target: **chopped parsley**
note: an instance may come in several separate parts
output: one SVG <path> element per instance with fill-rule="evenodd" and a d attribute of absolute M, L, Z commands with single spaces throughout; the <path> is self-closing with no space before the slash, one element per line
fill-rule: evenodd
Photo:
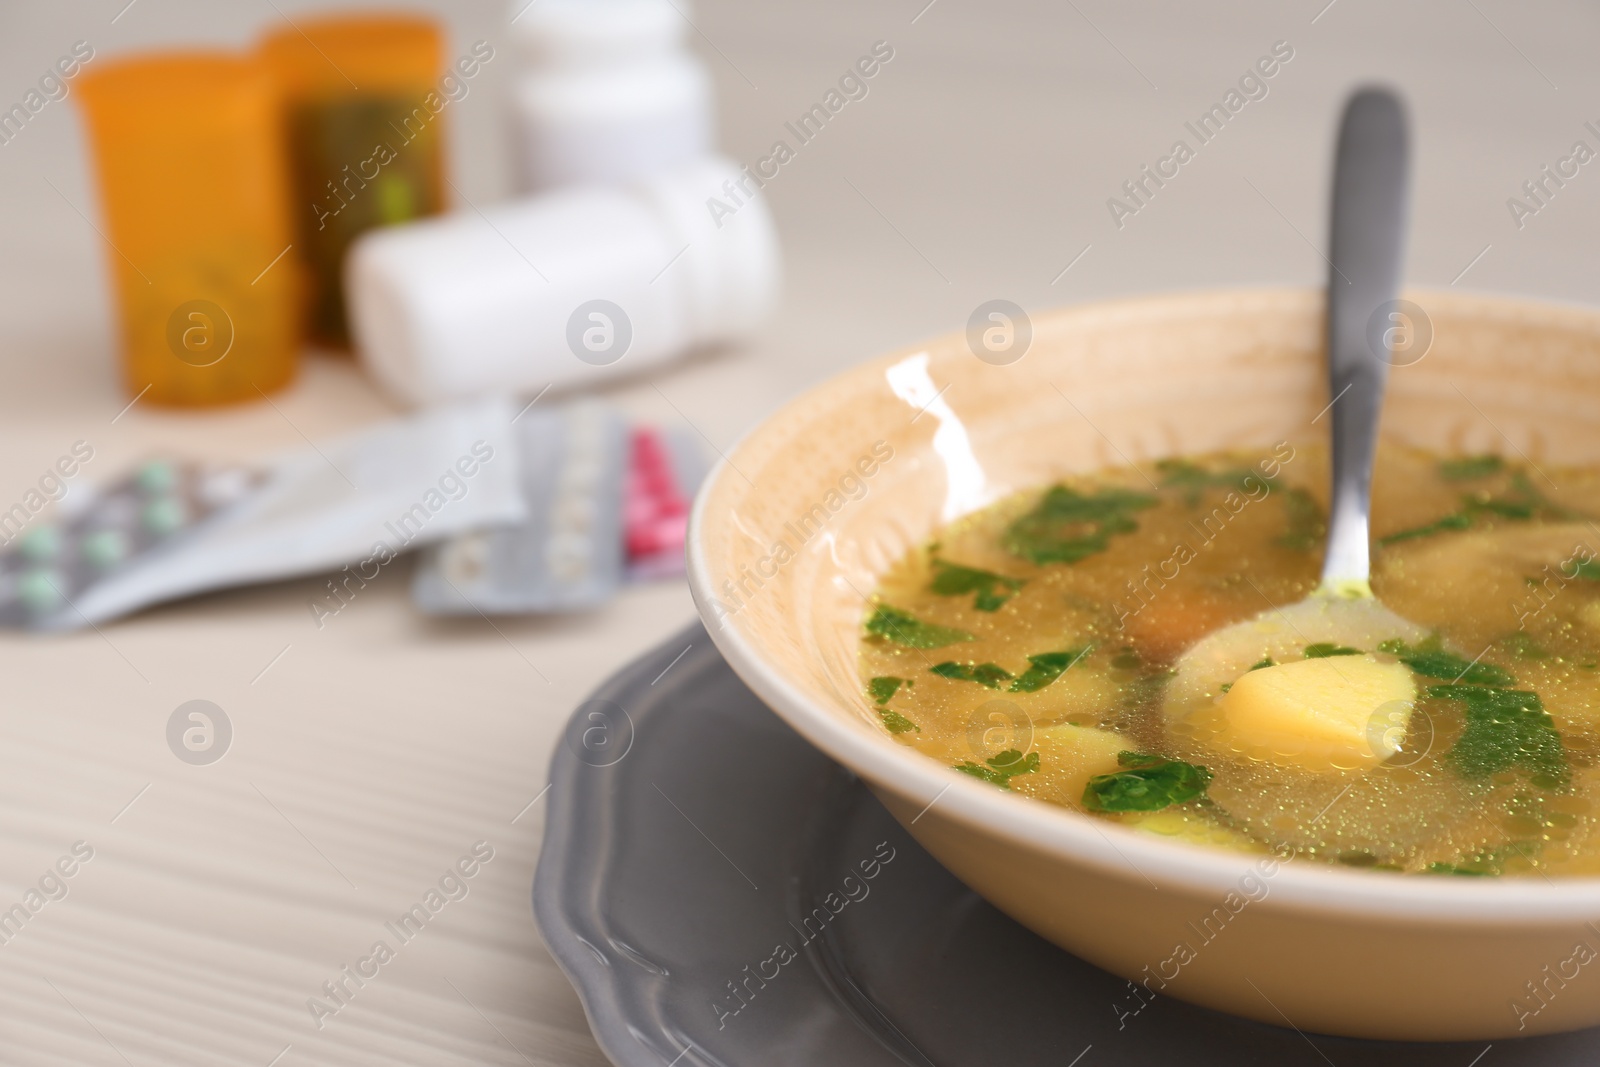
<path fill-rule="evenodd" d="M 1465 513 L 1470 515 L 1475 512 L 1487 514 L 1518 521 L 1525 521 L 1534 518 L 1536 505 L 1530 501 L 1488 496 L 1481 499 L 1468 498 Z"/>
<path fill-rule="evenodd" d="M 903 715 L 890 709 L 885 708 L 879 711 L 880 719 L 891 734 L 898 734 L 913 731 L 920 732 L 920 728 L 914 723 Z"/>
<path fill-rule="evenodd" d="M 931 561 L 935 572 L 928 590 L 942 596 L 957 596 L 974 593 L 974 607 L 979 611 L 996 612 L 1025 584 L 1025 580 L 1012 578 L 985 570 L 952 563 L 936 558 Z"/>
<path fill-rule="evenodd" d="M 921 732 L 919 727 L 903 715 L 884 706 L 904 686 L 910 686 L 914 684 L 913 680 L 890 676 L 881 676 L 870 679 L 867 689 L 870 696 L 879 707 L 879 716 L 885 727 L 893 734 L 898 734 L 913 731 Z"/>
<path fill-rule="evenodd" d="M 1157 504 L 1155 496 L 1118 488 L 1106 488 L 1085 495 L 1060 484 L 1046 491 L 1032 509 L 1012 522 L 1002 536 L 1003 547 L 1012 554 L 1037 564 L 1072 563 L 1106 550 L 1112 536 L 1138 529 L 1132 514 Z"/>
<path fill-rule="evenodd" d="M 951 644 L 974 640 L 973 635 L 965 631 L 921 621 L 904 611 L 880 603 L 865 623 L 867 635 L 878 636 L 905 647 L 924 649 L 940 648 Z"/>
<path fill-rule="evenodd" d="M 1481 455 L 1446 459 L 1441 460 L 1438 465 L 1438 473 L 1441 478 L 1448 481 L 1460 481 L 1475 480 L 1500 472 L 1504 466 L 1503 459 L 1499 455 L 1485 454 Z"/>
<path fill-rule="evenodd" d="M 1572 579 L 1582 579 L 1592 581 L 1600 581 L 1600 561 L 1590 559 L 1575 562 L 1568 577 Z"/>
<path fill-rule="evenodd" d="M 1011 681 L 1008 692 L 1036 692 L 1051 684 L 1090 649 L 1086 648 L 1043 653 L 1027 656 L 1030 666 L 1019 677 L 991 662 L 982 663 L 946 661 L 930 667 L 932 673 L 951 680 L 974 682 L 991 689 L 999 689 L 1002 682 Z"/>
<path fill-rule="evenodd" d="M 1248 671 L 1253 671 L 1266 668 L 1271 667 L 1276 665 L 1271 656 L 1266 656 L 1250 667 Z"/>
<path fill-rule="evenodd" d="M 1226 488 L 1249 492 L 1251 478 L 1263 486 L 1272 486 L 1273 480 L 1249 468 L 1230 468 L 1219 471 L 1212 471 L 1182 459 L 1167 459 L 1156 462 L 1156 470 L 1161 475 L 1160 487 L 1182 489 L 1186 503 L 1192 507 L 1199 503 L 1202 493 L 1209 488 Z"/>
<path fill-rule="evenodd" d="M 1528 634 L 1524 631 L 1519 630 L 1501 638 L 1498 643 L 1513 655 L 1519 658 L 1538 660 L 1549 658 L 1550 653 L 1541 646 Z"/>
<path fill-rule="evenodd" d="M 1423 873 L 1464 876 L 1489 876 L 1492 872 L 1487 870 L 1473 869 L 1442 862 L 1429 863 Z"/>
<path fill-rule="evenodd" d="M 1287 515 L 1287 525 L 1284 533 L 1277 538 L 1276 544 L 1289 549 L 1304 552 L 1312 551 L 1323 544 L 1326 534 L 1325 518 L 1319 505 L 1308 491 L 1298 486 L 1281 493 Z"/>
<path fill-rule="evenodd" d="M 1513 473 L 1511 479 L 1511 495 L 1483 498 L 1483 505 L 1491 510 L 1506 509 L 1505 513 L 1512 517 L 1541 517 L 1554 520 L 1567 520 L 1585 518 L 1582 514 L 1557 504 L 1544 495 L 1534 484 L 1525 472 L 1520 470 Z"/>
<path fill-rule="evenodd" d="M 1003 668 L 993 663 L 987 662 L 980 664 L 945 661 L 930 668 L 932 673 L 951 680 L 975 682 L 991 689 L 999 689 L 1001 682 L 1011 680 L 1014 676 Z"/>
<path fill-rule="evenodd" d="M 1379 651 L 1394 655 L 1415 673 L 1426 677 L 1447 679 L 1451 682 L 1503 687 L 1515 684 L 1515 678 L 1503 668 L 1489 663 L 1470 661 L 1444 649 L 1436 634 L 1415 646 L 1409 646 L 1403 640 L 1395 639 L 1381 642 L 1378 647 Z"/>
<path fill-rule="evenodd" d="M 1081 801 L 1088 810 L 1106 812 L 1145 812 L 1159 810 L 1203 796 L 1213 775 L 1204 767 L 1155 755 L 1125 751 L 1118 754 L 1118 764 L 1127 769 L 1090 778 Z"/>
<path fill-rule="evenodd" d="M 885 705 L 903 685 L 908 686 L 914 684 L 911 680 L 890 676 L 881 676 L 870 679 L 867 691 L 877 705 Z"/>
<path fill-rule="evenodd" d="M 1053 683 L 1065 671 L 1089 651 L 1089 646 L 1081 649 L 1042 653 L 1028 656 L 1029 668 L 1014 680 L 1008 689 L 1012 692 L 1036 692 Z"/>
<path fill-rule="evenodd" d="M 1304 658 L 1309 659 L 1326 658 L 1356 655 L 1362 655 L 1362 650 L 1329 642 L 1321 642 L 1306 646 L 1304 650 Z"/>
<path fill-rule="evenodd" d="M 1498 848 L 1485 849 L 1458 857 L 1454 863 L 1440 862 L 1429 863 L 1423 873 L 1468 876 L 1498 876 L 1504 873 L 1507 861 L 1513 858 L 1531 860 L 1530 851 L 1537 852 L 1539 848 L 1538 842 L 1510 842 Z"/>
<path fill-rule="evenodd" d="M 1386 546 L 1405 541 L 1434 535 L 1442 532 L 1468 529 L 1472 523 L 1472 515 L 1465 513 L 1454 513 L 1428 524 L 1387 535 L 1378 540 L 1379 545 Z"/>
<path fill-rule="evenodd" d="M 1536 786 L 1559 787 L 1567 781 L 1566 755 L 1558 732 L 1536 693 L 1488 686 L 1448 684 L 1429 686 L 1428 696 L 1461 701 L 1465 707 L 1465 729 L 1445 759 L 1463 777 L 1477 781 L 1517 766 L 1529 772 Z"/>
<path fill-rule="evenodd" d="M 1463 530 L 1471 527 L 1481 515 L 1516 521 L 1527 521 L 1537 518 L 1553 520 L 1569 520 L 1583 517 L 1578 513 L 1554 503 L 1542 494 L 1523 471 L 1512 474 L 1510 491 L 1494 496 L 1486 491 L 1463 495 L 1460 510 L 1423 526 L 1397 532 L 1379 539 L 1379 545 L 1386 545 L 1453 530 Z"/>
<path fill-rule="evenodd" d="M 991 783 L 1002 789 L 1010 789 L 1010 778 L 1037 771 L 1040 763 L 1038 752 L 1030 752 L 1025 756 L 1017 749 L 1008 749 L 991 758 L 986 759 L 982 765 L 970 762 L 965 762 L 955 765 L 954 769 Z"/>

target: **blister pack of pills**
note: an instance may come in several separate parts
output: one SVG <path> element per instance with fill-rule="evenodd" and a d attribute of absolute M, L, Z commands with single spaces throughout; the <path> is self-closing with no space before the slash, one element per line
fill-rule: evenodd
<path fill-rule="evenodd" d="M 571 611 L 594 606 L 610 598 L 623 580 L 624 556 L 622 505 L 628 458 L 628 427 L 620 412 L 596 401 L 578 401 L 566 406 L 526 412 L 514 427 L 526 521 L 471 531 L 424 552 L 413 580 L 413 603 L 431 614 L 514 614 Z"/>
<path fill-rule="evenodd" d="M 28 527 L 0 557 L 0 625 L 47 630 L 87 626 L 195 593 L 326 571 L 350 564 L 369 566 L 368 581 L 402 553 L 473 529 L 519 523 L 525 516 L 510 401 L 500 398 L 431 411 L 369 427 L 317 446 L 296 449 L 253 465 L 226 466 L 154 460 L 96 490 L 68 494 L 49 521 Z"/>
<path fill-rule="evenodd" d="M 636 425 L 631 433 L 631 455 L 624 496 L 624 531 L 628 579 L 637 581 L 681 575 L 685 569 L 685 544 L 690 507 L 695 494 L 709 469 L 703 453 L 689 431 Z"/>
<path fill-rule="evenodd" d="M 254 491 L 267 476 L 263 470 L 239 465 L 221 466 L 153 458 L 107 486 L 72 494 L 72 503 L 47 520 L 30 525 L 14 538 L 14 547 L 0 556 L 0 626 L 58 630 L 83 625 L 75 606 L 87 588 L 143 560 L 177 549 L 192 532 L 203 527 L 212 516 Z"/>

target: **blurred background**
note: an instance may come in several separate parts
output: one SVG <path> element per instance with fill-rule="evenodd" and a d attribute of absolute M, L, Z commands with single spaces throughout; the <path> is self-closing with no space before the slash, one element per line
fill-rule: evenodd
<path fill-rule="evenodd" d="M 1575 160 L 1550 181 L 1579 140 L 1600 151 L 1600 72 L 1590 54 L 1600 15 L 1582 3 L 1426 2 L 1399 6 L 1360 0 L 1224 4 L 920 0 L 790 3 L 674 2 L 683 45 L 710 78 L 715 150 L 754 167 L 782 140 L 794 150 L 761 192 L 776 228 L 782 278 L 771 313 L 734 338 L 583 380 L 580 391 L 690 440 L 710 459 L 804 388 L 858 361 L 965 325 L 980 303 L 1005 299 L 1027 310 L 1156 291 L 1242 285 L 1321 285 L 1333 122 L 1349 88 L 1368 79 L 1396 85 L 1410 104 L 1416 150 L 1408 282 L 1594 303 L 1600 169 Z M 592 611 L 548 617 L 423 619 L 410 609 L 405 578 L 376 583 L 325 629 L 306 613 L 324 574 L 186 600 L 60 637 L 0 636 L 6 692 L 0 724 L 0 906 L 10 906 L 77 840 L 96 848 L 66 896 L 0 949 L 1 1040 L 10 1062 L 601 1063 L 574 996 L 541 948 L 526 907 L 548 758 L 566 713 L 610 672 L 694 617 L 681 578 L 634 584 Z M 26 108 L 0 140 L 0 500 L 19 500 L 76 440 L 93 444 L 92 481 L 160 452 L 239 462 L 376 424 L 408 410 L 355 360 L 306 344 L 294 380 L 229 406 L 170 407 L 137 400 L 123 376 L 115 239 L 84 108 L 87 82 L 26 100 L 80 43 L 92 51 L 83 79 L 139 53 L 184 48 L 248 50 L 328 14 L 384 7 L 277 0 L 74 0 L 0 8 L 0 108 Z M 407 4 L 437 25 L 446 64 L 486 42 L 495 52 L 444 111 L 442 208 L 468 218 L 522 196 L 514 89 L 530 65 L 514 39 L 550 0 Z M 326 1028 L 308 1022 L 306 1000 L 479 839 L 498 850 L 464 905 Z M 200 697 L 228 710 L 234 747 L 212 768 L 174 760 L 164 732 L 175 707 Z M 804 144 L 791 130 L 861 59 L 892 55 Z M 1195 152 L 1159 185 L 1144 177 L 1181 139 Z M 1188 128 L 1223 103 L 1227 124 L 1203 140 Z M 1274 74 L 1240 84 L 1273 55 Z M 184 220 L 202 240 L 208 215 Z M 521 402 L 539 389 L 510 381 Z"/>
<path fill-rule="evenodd" d="M 1505 202 L 1582 137 L 1600 112 L 1584 104 L 1598 75 L 1584 57 L 1594 15 L 1579 4 L 1542 4 L 1533 12 L 1484 0 L 1383 9 L 1364 3 L 1165 5 L 932 4 L 736 5 L 700 0 L 688 42 L 714 78 L 719 147 L 738 162 L 754 162 L 878 39 L 896 50 L 864 101 L 854 102 L 765 189 L 782 241 L 787 283 L 781 309 L 755 345 L 716 367 L 741 389 L 739 405 L 708 402 L 689 412 L 720 445 L 799 388 L 861 358 L 963 325 L 975 305 L 998 295 L 1030 308 L 1154 290 L 1257 283 L 1319 285 L 1332 125 L 1344 92 L 1359 80 L 1382 79 L 1403 89 L 1416 123 L 1415 220 L 1407 274 L 1414 285 L 1449 285 L 1581 301 L 1594 297 L 1588 232 L 1600 207 L 1581 173 L 1541 215 L 1516 226 Z M 27 398 L 4 422 L 9 436 L 99 390 L 115 401 L 115 344 L 96 192 L 78 101 L 53 102 L 0 151 L 0 206 L 9 276 L 0 291 L 6 395 Z M 19 98 L 76 40 L 90 41 L 99 63 L 133 50 L 189 45 L 246 47 L 291 15 L 360 8 L 360 4 L 210 4 L 139 0 L 118 16 L 123 4 L 18 5 L 6 10 L 0 60 L 12 81 L 0 98 Z M 507 92 L 519 61 L 504 50 L 449 112 L 447 161 L 461 195 L 484 206 L 513 191 Z M 1149 206 L 1116 228 L 1105 201 L 1159 157 L 1279 39 L 1294 47 L 1294 59 Z M 476 40 L 505 41 L 514 4 L 413 5 L 444 25 L 452 58 Z M 698 393 L 696 370 L 679 384 L 686 400 Z"/>

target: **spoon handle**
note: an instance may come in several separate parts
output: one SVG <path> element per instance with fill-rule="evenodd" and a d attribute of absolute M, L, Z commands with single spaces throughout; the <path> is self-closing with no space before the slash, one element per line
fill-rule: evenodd
<path fill-rule="evenodd" d="M 1369 522 L 1371 483 L 1377 431 L 1394 327 L 1402 323 L 1390 318 L 1398 292 L 1408 212 L 1409 147 L 1405 114 L 1400 100 L 1388 90 L 1369 88 L 1356 92 L 1346 104 L 1338 138 L 1331 213 L 1330 268 L 1327 290 L 1327 338 L 1332 424 L 1332 477 L 1331 510 L 1322 579 L 1323 592 L 1370 596 Z"/>

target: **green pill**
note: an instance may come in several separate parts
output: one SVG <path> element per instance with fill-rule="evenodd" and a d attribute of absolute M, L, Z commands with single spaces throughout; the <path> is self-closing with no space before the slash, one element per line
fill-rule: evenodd
<path fill-rule="evenodd" d="M 157 536 L 166 536 L 181 528 L 187 520 L 186 508 L 178 497 L 164 496 L 147 502 L 141 512 L 141 524 L 146 531 Z"/>
<path fill-rule="evenodd" d="M 108 568 L 122 561 L 128 554 L 127 540 L 122 531 L 115 529 L 102 529 L 90 533 L 80 542 L 80 550 L 84 559 L 95 568 Z"/>

